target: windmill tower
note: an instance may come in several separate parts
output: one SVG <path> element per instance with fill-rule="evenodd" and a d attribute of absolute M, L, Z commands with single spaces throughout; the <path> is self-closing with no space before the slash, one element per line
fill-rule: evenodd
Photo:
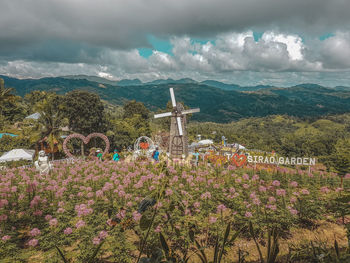
<path fill-rule="evenodd" d="M 172 105 L 173 108 L 172 112 L 163 113 L 154 115 L 154 118 L 171 117 L 170 135 L 169 148 L 170 158 L 182 158 L 183 155 L 188 156 L 188 140 L 186 130 L 186 115 L 189 114 L 199 112 L 200 110 L 199 108 L 184 110 L 182 103 L 176 103 L 175 97 L 174 93 L 173 88 L 170 88 L 170 93 Z"/>

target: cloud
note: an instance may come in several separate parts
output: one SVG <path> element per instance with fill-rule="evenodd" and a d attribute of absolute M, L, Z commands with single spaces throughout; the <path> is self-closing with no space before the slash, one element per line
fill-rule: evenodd
<path fill-rule="evenodd" d="M 266 79 L 272 83 L 291 83 L 296 80 L 315 82 L 328 75 L 335 83 L 345 83 L 347 73 L 350 69 L 350 18 L 347 11 L 350 7 L 350 1 L 340 0 L 244 0 L 190 0 L 135 0 L 131 1 L 113 0 L 31 0 L 25 1 L 14 0 L 1 2 L 0 31 L 0 73 L 21 77 L 36 77 L 81 74 L 105 76 L 112 79 L 129 78 L 139 78 L 146 81 L 158 78 L 173 78 L 190 77 L 200 80 L 210 78 L 240 83 L 261 83 Z M 168 40 L 172 47 L 171 54 L 155 49 L 147 59 L 139 54 L 138 48 L 154 48 L 149 40 L 151 36 Z M 324 40 L 320 40 L 319 35 L 334 34 Z M 253 32 L 263 32 L 258 39 Z M 197 41 L 199 37 L 208 41 Z"/>
<path fill-rule="evenodd" d="M 325 68 L 332 69 L 350 69 L 350 32 L 343 33 L 345 32 L 338 32 L 337 34 L 323 41 L 321 47 L 320 54 Z"/>
<path fill-rule="evenodd" d="M 147 39 L 147 34 L 152 34 L 158 36 L 186 35 L 195 36 L 213 36 L 219 33 L 234 31 L 240 32 L 249 29 L 268 29 L 275 28 L 283 31 L 292 29 L 296 32 L 321 33 L 350 29 L 350 20 L 348 13 L 350 2 L 342 0 L 277 0 L 215 0 L 179 0 L 175 1 L 167 0 L 136 0 L 132 1 L 112 0 L 40 0 L 32 1 L 13 0 L 1 2 L 0 30 L 0 49 L 12 50 L 33 43 L 40 43 L 50 40 L 59 40 L 84 43 L 88 45 L 107 47 L 115 49 L 128 49 L 143 46 L 149 46 Z"/>

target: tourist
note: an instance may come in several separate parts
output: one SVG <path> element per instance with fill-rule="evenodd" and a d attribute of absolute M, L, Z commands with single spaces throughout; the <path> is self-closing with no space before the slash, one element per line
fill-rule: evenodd
<path fill-rule="evenodd" d="M 102 160 L 103 155 L 101 151 L 101 150 L 97 150 L 96 153 L 97 151 L 97 157 L 101 162 Z"/>
<path fill-rule="evenodd" d="M 152 155 L 152 157 L 153 159 L 158 162 L 159 160 L 159 151 L 157 146 Z"/>
<path fill-rule="evenodd" d="M 195 166 L 198 166 L 199 159 L 199 155 L 200 155 L 198 151 L 199 150 L 195 150 L 195 153 L 192 154 L 195 156 Z"/>
<path fill-rule="evenodd" d="M 118 153 L 117 149 L 114 150 L 113 161 L 118 162 L 120 158 L 120 157 Z"/>

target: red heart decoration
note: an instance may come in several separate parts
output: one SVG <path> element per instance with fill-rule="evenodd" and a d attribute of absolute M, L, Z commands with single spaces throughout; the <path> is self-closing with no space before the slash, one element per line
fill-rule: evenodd
<path fill-rule="evenodd" d="M 247 161 L 247 156 L 243 154 L 242 155 L 238 155 L 236 152 L 231 159 L 234 163 L 237 166 L 235 167 L 240 167 L 245 165 Z"/>
<path fill-rule="evenodd" d="M 66 155 L 70 158 L 74 158 L 74 156 L 72 155 L 67 147 L 67 143 L 68 143 L 70 139 L 74 138 L 78 138 L 82 140 L 85 143 L 83 144 L 88 144 L 91 138 L 96 137 L 98 137 L 104 140 L 106 144 L 106 147 L 103 153 L 103 155 L 107 154 L 109 152 L 110 144 L 108 137 L 101 133 L 93 133 L 89 134 L 86 138 L 85 136 L 81 134 L 76 133 L 68 136 L 64 141 L 63 145 L 63 149 Z"/>
<path fill-rule="evenodd" d="M 146 142 L 142 142 L 138 145 L 140 145 L 140 148 L 145 150 L 149 148 L 149 144 Z"/>

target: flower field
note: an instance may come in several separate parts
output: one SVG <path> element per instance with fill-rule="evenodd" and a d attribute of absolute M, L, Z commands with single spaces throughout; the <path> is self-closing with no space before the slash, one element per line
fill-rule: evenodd
<path fill-rule="evenodd" d="M 164 163 L 79 161 L 73 164 L 58 164 L 49 175 L 40 175 L 32 168 L 0 171 L 0 262 L 215 262 L 310 262 L 302 259 L 316 251 L 315 257 L 325 260 L 312 262 L 334 262 L 335 257 L 340 262 L 347 262 L 347 250 L 346 228 L 349 224 L 349 198 L 350 180 L 345 178 L 343 183 L 337 175 L 320 171 L 308 171 L 284 168 L 275 169 L 259 168 L 211 167 L 203 165 L 196 167 L 177 165 L 171 166 Z M 312 231 L 325 224 L 341 229 L 341 236 L 332 235 L 332 239 L 325 244 L 308 243 L 295 247 L 290 247 L 295 231 Z"/>

